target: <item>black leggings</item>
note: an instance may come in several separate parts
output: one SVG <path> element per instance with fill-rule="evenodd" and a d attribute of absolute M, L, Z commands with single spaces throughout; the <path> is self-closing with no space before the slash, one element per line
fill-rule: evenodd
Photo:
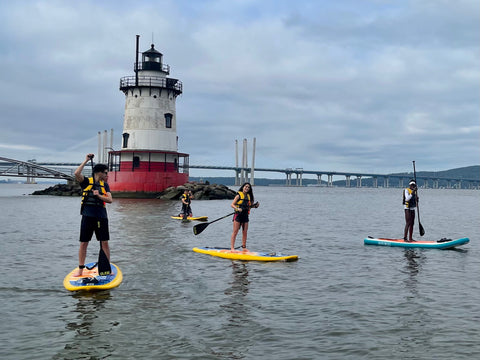
<path fill-rule="evenodd" d="M 412 240 L 414 223 L 415 223 L 415 210 L 413 209 L 405 209 L 405 223 L 404 236 L 404 240 L 407 240 L 407 234 L 408 236 L 408 240 Z"/>

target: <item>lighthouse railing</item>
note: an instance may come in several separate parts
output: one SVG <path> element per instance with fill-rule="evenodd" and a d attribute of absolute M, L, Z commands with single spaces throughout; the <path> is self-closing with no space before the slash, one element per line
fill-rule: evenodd
<path fill-rule="evenodd" d="M 183 87 L 182 82 L 177 79 L 153 76 L 138 76 L 138 85 L 137 82 L 137 78 L 134 76 L 128 76 L 120 78 L 120 90 L 124 91 L 137 86 L 152 87 L 163 88 L 173 90 L 178 93 L 182 93 Z"/>

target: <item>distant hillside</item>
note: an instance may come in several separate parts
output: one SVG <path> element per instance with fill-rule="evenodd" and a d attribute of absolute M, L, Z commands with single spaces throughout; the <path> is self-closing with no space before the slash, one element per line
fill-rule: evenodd
<path fill-rule="evenodd" d="M 417 171 L 417 177 L 454 178 L 459 178 L 476 180 L 480 180 L 480 165 L 459 168 L 435 172 Z M 207 181 L 212 184 L 222 184 L 228 186 L 234 186 L 235 177 L 194 177 L 190 176 L 190 181 Z M 285 185 L 285 179 L 277 179 L 259 178 L 255 177 L 255 185 L 262 186 L 280 186 Z M 311 175 L 304 175 L 302 182 L 304 186 L 309 185 L 317 185 L 317 180 Z M 374 181 L 370 178 L 362 178 L 362 186 L 372 186 Z M 413 178 L 413 172 L 407 172 L 405 173 L 395 173 L 389 175 L 404 175 L 406 179 Z M 345 179 L 334 181 L 334 186 L 345 187 Z M 395 179 L 389 179 L 389 187 L 394 187 L 398 186 L 398 181 Z M 351 177 L 351 185 L 352 187 L 356 186 L 356 177 Z M 322 184 L 326 186 L 326 176 L 322 176 Z M 382 178 L 378 180 L 378 186 L 383 186 L 383 180 Z M 439 187 L 446 186 L 446 182 L 440 181 Z M 295 184 L 295 176 L 292 176 L 292 184 Z M 420 187 L 422 183 L 419 181 Z M 304 178 L 308 176 L 311 178 Z"/>
<path fill-rule="evenodd" d="M 426 176 L 428 177 L 433 176 L 443 178 L 441 177 L 452 178 L 463 178 L 467 179 L 480 180 L 480 165 L 475 165 L 477 166 L 472 166 L 453 169 L 449 170 L 434 172 L 417 171 L 417 176 Z M 399 173 L 393 175 L 410 175 L 414 176 L 412 172 L 408 173 Z"/>

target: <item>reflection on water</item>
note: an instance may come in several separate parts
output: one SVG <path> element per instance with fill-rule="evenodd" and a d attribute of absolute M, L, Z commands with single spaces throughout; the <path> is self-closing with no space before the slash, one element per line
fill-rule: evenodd
<path fill-rule="evenodd" d="M 221 334 L 229 334 L 227 339 L 217 342 L 216 346 L 212 346 L 211 353 L 216 358 L 244 359 L 250 343 L 242 340 L 245 335 L 252 332 L 247 328 L 251 325 L 245 320 L 250 318 L 250 313 L 247 297 L 249 291 L 248 266 L 245 262 L 231 261 L 232 276 L 228 284 L 229 286 L 224 290 L 225 300 L 220 306 L 221 309 L 226 315 L 220 331 Z"/>
<path fill-rule="evenodd" d="M 242 262 L 241 263 L 232 261 L 231 267 L 232 269 L 232 279 L 229 283 L 230 287 L 225 290 L 224 294 L 229 296 L 229 303 L 220 306 L 230 312 L 229 326 L 241 323 L 248 315 L 248 311 L 244 305 L 243 298 L 248 294 L 250 281 L 248 279 L 248 270 L 246 264 Z"/>
<path fill-rule="evenodd" d="M 420 264 L 418 260 L 416 259 L 421 259 L 421 256 L 413 249 L 406 249 L 404 255 L 407 260 L 407 265 L 406 265 L 408 272 L 409 270 L 410 275 L 415 276 L 417 275 L 420 269 Z"/>
<path fill-rule="evenodd" d="M 233 277 L 230 283 L 231 287 L 227 288 L 224 293 L 227 295 L 237 294 L 243 296 L 247 295 L 248 291 L 248 286 L 250 282 L 248 279 L 248 270 L 246 264 L 243 262 L 239 263 L 239 262 L 232 261 L 231 267 L 232 269 L 232 273 Z"/>
<path fill-rule="evenodd" d="M 100 313 L 104 310 L 107 303 L 111 298 L 110 290 L 96 292 L 82 292 L 74 293 L 73 296 L 77 301 L 75 308 L 70 312 L 75 314 L 75 318 L 70 318 L 66 320 L 66 329 L 73 334 L 72 340 L 66 343 L 63 351 L 52 358 L 54 359 L 96 359 L 110 357 L 113 353 L 113 349 L 109 341 L 103 341 L 108 337 L 108 333 L 112 330 L 112 326 L 117 326 L 119 322 L 105 323 Z M 92 347 L 92 339 L 95 340 L 96 346 Z"/>
<path fill-rule="evenodd" d="M 407 260 L 406 265 L 406 269 L 409 276 L 405 280 L 406 289 L 410 290 L 413 295 L 417 295 L 417 289 L 418 281 L 417 276 L 420 271 L 424 261 L 425 257 L 419 250 L 413 249 L 405 249 L 404 255 L 406 260 Z"/>
<path fill-rule="evenodd" d="M 413 343 L 423 347 L 430 346 L 431 340 L 430 326 L 431 312 L 428 306 L 424 305 L 427 300 L 425 295 L 422 291 L 422 285 L 420 284 L 423 278 L 421 272 L 426 263 L 425 251 L 420 249 L 404 249 L 404 256 L 406 260 L 405 269 L 406 276 L 404 281 L 405 287 L 408 292 L 405 296 L 405 302 L 400 305 L 400 309 L 397 314 L 400 326 L 397 330 L 399 335 L 399 342 L 392 347 L 393 354 L 402 358 L 410 358 L 409 353 Z"/>

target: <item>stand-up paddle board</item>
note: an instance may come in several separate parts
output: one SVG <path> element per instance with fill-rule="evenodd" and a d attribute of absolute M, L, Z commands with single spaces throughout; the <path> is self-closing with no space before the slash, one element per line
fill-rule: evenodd
<path fill-rule="evenodd" d="M 76 272 L 78 268 L 73 269 L 64 279 L 63 283 L 65 288 L 70 291 L 94 291 L 110 289 L 119 286 L 123 279 L 122 273 L 120 269 L 117 265 L 110 263 L 111 267 L 111 274 L 102 276 L 98 275 L 98 267 L 93 263 L 88 263 L 81 276 L 77 277 L 72 276 Z"/>
<path fill-rule="evenodd" d="M 201 216 L 199 217 L 187 217 L 186 220 L 201 221 L 206 221 L 208 220 L 208 216 Z M 172 219 L 183 220 L 184 220 L 182 216 L 171 216 Z"/>
<path fill-rule="evenodd" d="M 258 261 L 294 261 L 298 260 L 298 255 L 287 255 L 275 252 L 254 252 L 247 250 L 233 250 L 227 248 L 207 247 L 195 247 L 192 251 L 199 253 L 207 254 L 212 256 L 235 260 Z"/>
<path fill-rule="evenodd" d="M 427 241 L 419 240 L 411 242 L 408 242 L 402 239 L 375 238 L 369 236 L 364 239 L 364 245 L 372 245 L 389 246 L 396 247 L 419 248 L 426 248 L 447 249 L 457 247 L 468 243 L 470 238 L 462 238 L 453 240 L 444 238 L 436 241 Z"/>

